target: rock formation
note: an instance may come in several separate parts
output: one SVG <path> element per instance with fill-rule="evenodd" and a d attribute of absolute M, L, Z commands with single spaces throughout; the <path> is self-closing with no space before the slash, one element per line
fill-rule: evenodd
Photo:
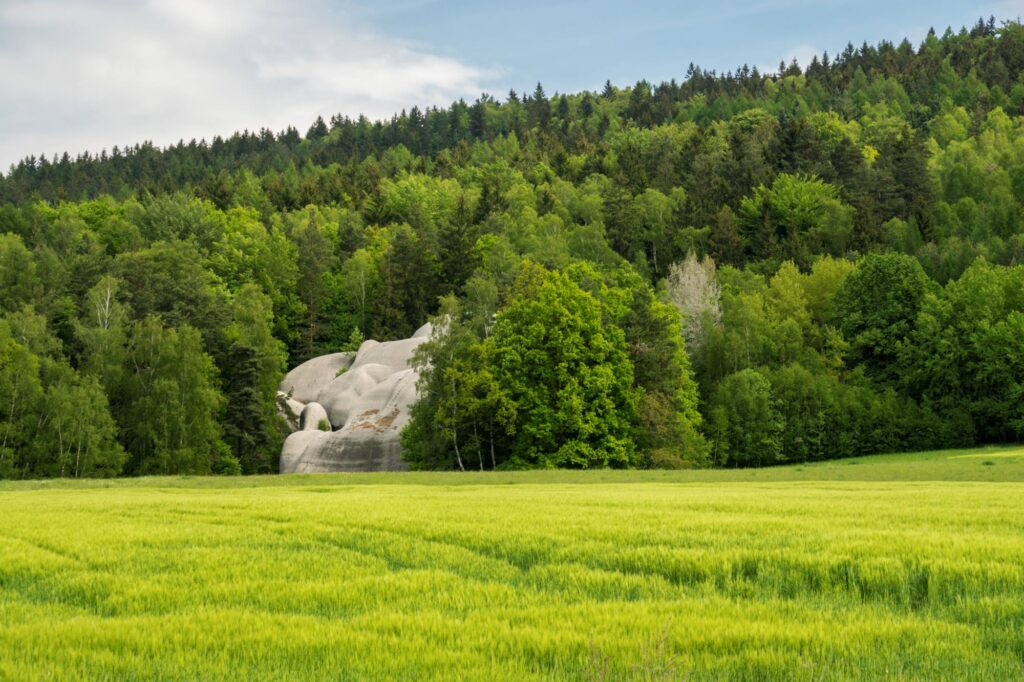
<path fill-rule="evenodd" d="M 289 372 L 279 386 L 278 402 L 295 431 L 285 440 L 280 461 L 280 473 L 303 473 L 349 471 L 386 471 L 407 469 L 401 458 L 399 435 L 409 419 L 409 411 L 416 398 L 417 371 L 410 366 L 413 351 L 430 336 L 431 327 L 428 323 L 415 332 L 412 338 L 389 342 L 365 341 L 356 353 L 337 353 L 312 359 Z"/>

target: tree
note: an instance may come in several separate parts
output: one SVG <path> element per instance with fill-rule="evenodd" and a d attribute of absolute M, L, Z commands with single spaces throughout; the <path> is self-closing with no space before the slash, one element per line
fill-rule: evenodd
<path fill-rule="evenodd" d="M 286 352 L 282 342 L 273 336 L 273 305 L 269 297 L 265 295 L 258 285 L 248 283 L 234 294 L 231 309 L 232 320 L 226 331 L 226 335 L 231 343 L 251 349 L 259 379 L 257 384 L 261 393 L 268 404 L 272 403 L 281 376 L 284 372 L 286 360 Z"/>
<path fill-rule="evenodd" d="M 65 362 L 46 329 L 45 320 L 27 309 L 11 317 L 22 329 L 16 335 L 6 320 L 0 320 L 0 457 L 0 477 L 109 476 L 120 474 L 125 458 L 124 452 L 116 439 L 116 429 L 102 388 L 95 377 L 78 373 Z"/>
<path fill-rule="evenodd" d="M 403 457 L 414 469 L 465 469 L 475 463 L 482 470 L 495 468 L 508 459 L 507 434 L 513 427 L 515 407 L 497 381 L 494 373 L 493 346 L 484 343 L 485 322 L 475 316 L 473 310 L 463 306 L 453 295 L 443 298 L 440 314 L 433 319 L 434 333 L 417 351 L 414 363 L 420 373 L 419 399 L 412 408 L 410 423 L 402 433 Z"/>
<path fill-rule="evenodd" d="M 516 466 L 588 468 L 606 466 L 632 467 L 640 462 L 632 435 L 639 395 L 633 387 L 633 372 L 621 329 L 603 326 L 601 304 L 562 274 L 543 271 L 538 265 L 525 266 L 517 281 L 518 290 L 498 315 L 493 336 L 487 341 L 494 346 L 495 378 L 517 410 L 509 462 Z"/>
<path fill-rule="evenodd" d="M 528 123 L 531 128 L 536 127 L 546 131 L 549 125 L 551 117 L 551 107 L 542 85 L 538 82 L 534 92 L 527 104 L 529 119 Z"/>
<path fill-rule="evenodd" d="M 55 367 L 57 378 L 51 380 L 37 412 L 37 430 L 27 454 L 26 473 L 34 477 L 108 477 L 120 474 L 127 457 L 116 437 L 117 429 L 109 410 L 106 396 L 98 380 L 92 376 L 80 376 L 68 366 L 60 364 Z"/>
<path fill-rule="evenodd" d="M 112 274 L 124 283 L 117 290 L 135 316 L 140 319 L 150 315 L 158 315 L 170 326 L 188 325 L 201 331 L 207 350 L 215 354 L 222 352 L 224 345 L 223 331 L 227 324 L 228 307 L 225 293 L 209 270 L 205 269 L 203 257 L 194 245 L 181 241 L 159 243 L 147 249 L 120 255 L 114 262 Z"/>
<path fill-rule="evenodd" d="M 224 419 L 225 438 L 241 468 L 241 473 L 267 473 L 275 471 L 283 437 L 281 420 L 277 413 L 276 395 L 279 382 L 285 368 L 286 356 L 284 345 L 273 336 L 273 310 L 271 300 L 254 284 L 247 284 L 236 293 L 232 305 L 233 321 L 227 332 L 231 344 L 222 379 L 223 391 L 227 400 Z"/>
<path fill-rule="evenodd" d="M 276 423 L 277 417 L 273 400 L 269 402 L 261 389 L 261 370 L 257 351 L 250 346 L 234 343 L 229 350 L 228 362 L 224 372 L 226 406 L 224 413 L 223 437 L 239 467 L 239 473 L 276 473 L 282 438 Z"/>
<path fill-rule="evenodd" d="M 112 394 L 120 382 L 125 366 L 125 348 L 127 340 L 127 326 L 129 322 L 129 310 L 120 300 L 121 282 L 114 277 L 104 276 L 87 294 L 82 316 L 76 327 L 76 334 L 82 347 L 81 370 L 98 378 L 108 394 Z"/>
<path fill-rule="evenodd" d="M 259 179 L 250 169 L 244 167 L 239 169 L 233 181 L 233 190 L 232 205 L 237 207 L 253 209 L 259 212 L 265 221 L 273 211 L 273 206 Z"/>
<path fill-rule="evenodd" d="M 130 325 L 124 377 L 117 391 L 120 399 L 115 412 L 125 447 L 129 454 L 128 471 L 135 474 L 204 474 L 220 470 L 231 463 L 227 448 L 221 439 L 219 418 L 224 401 L 217 387 L 217 373 L 212 359 L 204 353 L 199 332 L 186 324 L 178 328 L 165 328 L 159 318 L 151 316 Z"/>
<path fill-rule="evenodd" d="M 721 309 L 720 305 L 721 289 L 716 280 L 716 269 L 714 261 L 706 255 L 699 263 L 695 254 L 691 250 L 683 262 L 670 265 L 666 285 L 666 293 L 669 300 L 679 311 L 682 317 L 682 334 L 690 353 L 698 352 L 705 338 L 705 329 L 707 325 L 718 325 L 721 320 Z"/>
<path fill-rule="evenodd" d="M 640 80 L 630 91 L 630 95 L 625 115 L 632 119 L 640 126 L 651 126 L 653 119 L 652 102 L 650 84 L 645 80 Z"/>
<path fill-rule="evenodd" d="M 984 442 L 1012 441 L 1024 435 L 1024 277 L 1024 266 L 1000 268 L 979 259 L 957 280 L 925 296 L 911 336 L 902 348 L 901 366 L 907 370 L 901 377 L 910 394 L 923 399 L 949 418 L 956 415 L 967 416 L 977 437 Z"/>
<path fill-rule="evenodd" d="M 395 231 L 389 248 L 386 252 L 381 265 L 382 295 L 380 303 L 380 316 L 376 322 L 376 338 L 407 337 L 427 320 L 435 309 L 439 287 L 437 261 L 433 251 L 426 247 L 418 235 L 408 226 L 400 226 Z"/>
<path fill-rule="evenodd" d="M 25 246 L 20 237 L 14 234 L 0 234 L 0 312 L 17 310 L 23 305 L 34 301 L 40 292 L 40 283 L 37 278 L 35 261 L 32 254 Z"/>
<path fill-rule="evenodd" d="M 441 379 L 450 390 L 438 405 L 437 418 L 444 437 L 450 436 L 459 467 L 472 466 L 471 459 L 474 453 L 480 470 L 487 468 L 496 469 L 499 463 L 498 440 L 510 432 L 516 415 L 516 406 L 498 382 L 494 372 L 494 362 L 488 355 L 494 348 L 485 342 L 479 342 L 471 345 L 445 369 Z M 461 430 L 462 450 L 457 449 Z"/>
<path fill-rule="evenodd" d="M 302 222 L 292 236 L 297 248 L 298 277 L 296 291 L 304 310 L 300 357 L 305 360 L 314 357 L 322 350 L 321 341 L 326 325 L 325 303 L 328 295 L 327 276 L 332 263 L 331 246 L 319 223 L 311 216 L 307 221 Z"/>
<path fill-rule="evenodd" d="M 449 292 L 460 293 L 476 266 L 473 250 L 478 236 L 478 229 L 470 222 L 470 218 L 464 197 L 460 197 L 458 207 L 453 217 L 440 223 L 438 227 L 439 247 L 439 269 L 443 276 L 444 284 Z"/>
<path fill-rule="evenodd" d="M 221 238 L 223 231 L 223 215 L 211 202 L 193 198 L 183 194 L 165 196 L 158 196 L 149 201 L 133 218 L 143 238 L 151 244 L 180 240 L 190 242 L 203 252 L 208 252 L 214 243 Z"/>
<path fill-rule="evenodd" d="M 326 136 L 330 132 L 322 116 L 318 116 L 307 132 L 306 137 L 307 140 L 316 141 Z"/>
<path fill-rule="evenodd" d="M 635 199 L 637 210 L 642 219 L 644 228 L 643 232 L 654 276 L 660 277 L 663 262 L 659 266 L 659 252 L 663 261 L 668 254 L 668 240 L 672 225 L 672 216 L 673 212 L 672 201 L 669 197 L 654 189 L 647 189 Z"/>
<path fill-rule="evenodd" d="M 726 466 L 763 466 L 777 463 L 783 459 L 782 442 L 783 421 L 773 405 L 770 381 L 754 369 L 744 369 L 725 378 L 716 389 L 711 408 L 712 422 L 711 430 L 715 437 L 713 444 L 718 464 Z"/>
<path fill-rule="evenodd" d="M 635 384 L 643 393 L 639 408 L 640 435 L 637 443 L 648 454 L 649 464 L 655 467 L 673 468 L 705 466 L 709 464 L 707 444 L 699 431 L 702 421 L 698 408 L 698 393 L 684 345 L 679 314 L 673 307 L 659 302 L 648 288 L 638 286 L 633 288 L 629 309 L 619 323 L 624 332 L 634 371 Z"/>
<path fill-rule="evenodd" d="M 0 477 L 7 478 L 19 475 L 22 465 L 21 454 L 32 441 L 35 423 L 35 410 L 42 398 L 43 390 L 39 376 L 40 361 L 24 346 L 18 343 L 12 338 L 9 326 L 6 321 L 0 318 Z"/>
<path fill-rule="evenodd" d="M 743 199 L 740 205 L 739 216 L 747 236 L 748 248 L 756 253 L 793 259 L 806 264 L 809 254 L 823 252 L 835 255 L 844 254 L 852 235 L 853 209 L 841 202 L 836 188 L 813 177 L 780 174 L 773 182 L 770 188 L 763 185 L 756 188 L 752 196 Z"/>
<path fill-rule="evenodd" d="M 358 249 L 350 258 L 345 261 L 341 271 L 341 285 L 348 307 L 355 312 L 355 328 L 362 330 L 368 329 L 369 313 L 370 307 L 379 299 L 381 282 L 378 267 L 372 254 L 365 249 Z"/>
<path fill-rule="evenodd" d="M 896 385 L 903 371 L 899 365 L 902 347 L 911 333 L 925 296 L 932 285 L 918 262 L 912 257 L 898 254 L 868 255 L 847 277 L 838 290 L 832 303 L 831 318 L 850 344 L 849 355 L 853 365 L 862 365 L 869 377 Z"/>
<path fill-rule="evenodd" d="M 740 235 L 739 224 L 736 215 L 728 205 L 724 205 L 719 211 L 711 228 L 709 243 L 709 255 L 720 262 L 727 264 L 741 264 L 743 259 L 743 241 Z"/>

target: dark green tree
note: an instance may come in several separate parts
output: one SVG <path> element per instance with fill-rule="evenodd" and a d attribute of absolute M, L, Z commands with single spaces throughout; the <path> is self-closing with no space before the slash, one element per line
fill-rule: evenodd
<path fill-rule="evenodd" d="M 849 358 L 851 366 L 862 365 L 869 376 L 880 381 L 897 384 L 903 370 L 900 365 L 901 350 L 911 334 L 926 294 L 933 286 L 919 263 L 913 257 L 897 254 L 873 255 L 866 256 L 845 279 L 837 292 L 831 308 L 831 319 L 849 343 Z"/>
<path fill-rule="evenodd" d="M 711 430 L 713 437 L 712 447 L 718 464 L 725 466 L 761 466 L 774 464 L 785 459 L 782 444 L 784 422 L 773 403 L 770 381 L 754 369 L 745 369 L 725 378 L 717 387 L 710 410 Z"/>
<path fill-rule="evenodd" d="M 382 338 L 400 338 L 410 336 L 414 330 L 426 322 L 436 309 L 440 286 L 437 261 L 434 252 L 425 246 L 420 238 L 409 226 L 401 226 L 395 229 L 391 243 L 381 265 L 382 296 L 379 305 L 379 313 L 374 330 L 376 336 Z"/>
<path fill-rule="evenodd" d="M 194 328 L 184 325 L 179 328 L 165 328 L 159 318 L 151 316 L 130 326 L 124 376 L 117 390 L 119 401 L 115 408 L 115 414 L 125 447 L 129 454 L 128 471 L 135 474 L 204 474 L 238 467 L 221 438 L 220 415 L 225 400 L 217 388 L 217 371 L 211 358 L 204 353 L 200 335 Z"/>

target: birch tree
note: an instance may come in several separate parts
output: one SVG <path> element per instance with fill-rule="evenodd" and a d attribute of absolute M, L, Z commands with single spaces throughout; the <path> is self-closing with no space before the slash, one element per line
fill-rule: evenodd
<path fill-rule="evenodd" d="M 695 253 L 691 250 L 682 262 L 671 265 L 666 283 L 666 291 L 669 301 L 678 308 L 682 316 L 682 332 L 688 352 L 692 355 L 699 350 L 705 338 L 706 326 L 710 324 L 717 325 L 721 322 L 721 290 L 716 278 L 716 267 L 713 260 L 706 256 L 699 262 Z"/>

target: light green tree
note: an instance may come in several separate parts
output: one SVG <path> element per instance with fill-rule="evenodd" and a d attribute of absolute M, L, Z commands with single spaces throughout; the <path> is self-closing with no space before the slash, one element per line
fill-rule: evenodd
<path fill-rule="evenodd" d="M 487 342 L 494 345 L 495 378 L 516 408 L 515 439 L 511 446 L 510 462 L 516 466 L 589 468 L 607 466 L 633 467 L 641 462 L 633 437 L 639 393 L 633 386 L 633 370 L 621 329 L 603 324 L 602 305 L 565 275 L 546 271 L 533 264 L 524 265 L 508 305 L 498 313 L 494 334 Z"/>

